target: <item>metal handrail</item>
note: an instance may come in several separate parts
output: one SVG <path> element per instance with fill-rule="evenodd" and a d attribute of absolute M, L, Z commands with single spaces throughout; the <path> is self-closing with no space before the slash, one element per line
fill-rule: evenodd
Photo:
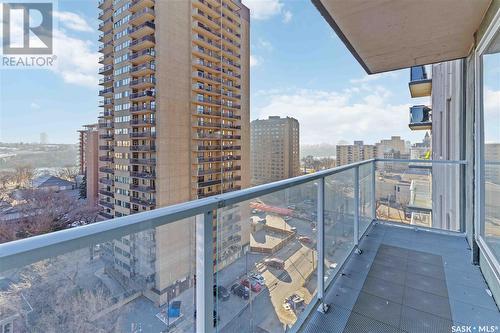
<path fill-rule="evenodd" d="M 320 179 L 373 162 L 457 164 L 465 165 L 468 161 L 422 160 L 378 159 L 370 159 L 313 173 L 227 193 L 174 205 L 132 215 L 113 219 L 112 223 L 105 221 L 14 241 L 0 244 L 0 267 L 5 270 L 29 264 L 45 259 L 124 236 L 178 221 L 182 219 L 192 217 L 248 200 Z"/>

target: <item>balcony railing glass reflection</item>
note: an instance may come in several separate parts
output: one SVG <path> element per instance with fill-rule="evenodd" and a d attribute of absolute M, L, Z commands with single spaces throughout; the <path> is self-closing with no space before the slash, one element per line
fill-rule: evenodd
<path fill-rule="evenodd" d="M 30 316 L 30 320 L 20 320 L 18 324 L 50 331 L 73 327 L 83 318 L 86 331 L 122 331 L 139 322 L 153 323 L 152 330 L 161 331 L 175 327 L 185 332 L 210 332 L 215 325 L 219 332 L 253 332 L 260 327 L 273 332 L 296 331 L 322 298 L 328 285 L 335 280 L 345 262 L 354 252 L 360 239 L 376 217 L 416 226 L 436 227 L 435 219 L 441 212 L 432 210 L 432 223 L 425 224 L 411 214 L 412 181 L 429 182 L 434 192 L 438 186 L 451 193 L 454 185 L 449 183 L 436 183 L 431 173 L 447 172 L 460 185 L 460 171 L 464 162 L 424 161 L 432 164 L 432 169 L 409 168 L 410 161 L 369 160 L 239 191 L 240 186 L 224 188 L 225 193 L 194 201 L 137 214 L 141 210 L 153 207 L 156 203 L 149 195 L 135 196 L 130 200 L 130 210 L 133 215 L 0 245 L 0 274 L 11 281 L 12 288 L 0 295 L 3 304 L 18 312 L 21 319 Z M 100 204 L 121 214 L 114 202 L 103 200 L 109 193 L 102 193 Z M 34 307 L 35 315 L 24 314 L 21 306 L 25 299 Z M 57 289 L 57 302 L 43 295 Z M 461 227 L 449 226 L 444 222 L 439 228 L 461 231 Z M 140 183 L 148 193 L 154 187 Z M 134 172 L 131 177 L 154 174 Z M 64 320 L 53 321 L 53 316 Z"/>

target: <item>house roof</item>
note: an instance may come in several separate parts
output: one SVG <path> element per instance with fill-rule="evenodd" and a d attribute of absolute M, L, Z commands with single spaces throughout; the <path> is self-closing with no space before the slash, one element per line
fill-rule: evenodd
<path fill-rule="evenodd" d="M 61 178 L 49 175 L 44 175 L 46 176 L 41 176 L 34 179 L 33 180 L 33 188 L 54 187 L 72 186 L 75 184 L 72 182 L 68 181 Z"/>

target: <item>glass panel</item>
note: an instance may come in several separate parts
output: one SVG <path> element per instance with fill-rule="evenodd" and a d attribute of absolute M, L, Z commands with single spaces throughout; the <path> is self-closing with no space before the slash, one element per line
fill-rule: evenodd
<path fill-rule="evenodd" d="M 460 164 L 432 164 L 424 162 L 414 163 L 377 162 L 376 181 L 376 194 L 377 218 L 383 220 L 460 232 Z"/>
<path fill-rule="evenodd" d="M 0 312 L 18 316 L 14 321 L 20 332 L 163 332 L 175 327 L 177 332 L 195 332 L 195 268 L 194 218 L 181 220 L 168 225 L 132 234 L 103 243 L 53 257 L 22 267 L 0 272 Z"/>
<path fill-rule="evenodd" d="M 483 190 L 484 196 L 484 225 L 481 229 L 486 241 L 498 258 L 500 258 L 500 207 L 497 200 L 500 196 L 500 31 L 494 39 L 482 57 L 483 63 L 483 88 L 484 146 L 484 153 L 483 157 L 486 164 L 483 166 L 484 178 Z"/>
<path fill-rule="evenodd" d="M 368 227 L 372 220 L 372 190 L 372 183 L 374 175 L 372 172 L 372 164 L 364 164 L 359 167 L 360 196 L 360 217 L 359 236 L 361 237 Z"/>
<path fill-rule="evenodd" d="M 316 294 L 317 276 L 316 226 L 317 188 L 316 183 L 312 182 L 217 210 L 216 245 L 216 284 L 217 294 L 215 308 L 220 319 L 218 332 L 254 332 L 258 331 L 281 332 L 293 325 Z"/>
<path fill-rule="evenodd" d="M 325 280 L 329 283 L 353 248 L 354 244 L 354 169 L 350 169 L 325 178 L 325 276 Z"/>

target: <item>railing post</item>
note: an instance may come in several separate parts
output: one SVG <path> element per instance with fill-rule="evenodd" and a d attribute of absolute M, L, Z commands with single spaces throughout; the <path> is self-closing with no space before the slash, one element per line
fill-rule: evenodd
<path fill-rule="evenodd" d="M 325 201 L 324 197 L 325 191 L 325 177 L 318 179 L 317 194 L 317 254 L 318 252 L 317 261 L 317 287 L 318 299 L 320 303 L 318 309 L 321 313 L 326 313 L 328 309 L 328 305 L 323 302 L 324 298 L 324 293 L 325 289 L 324 284 L 324 248 L 325 250 L 324 241 L 325 237 L 324 224 L 324 207 Z"/>
<path fill-rule="evenodd" d="M 354 167 L 354 248 L 356 249 L 356 253 L 360 252 L 359 251 L 358 247 L 359 239 L 359 226 L 360 220 L 359 222 L 360 208 L 360 191 L 359 186 L 360 188 L 359 179 L 359 166 Z"/>
<path fill-rule="evenodd" d="M 208 333 L 213 331 L 213 311 L 214 307 L 213 286 L 213 276 L 214 272 L 213 261 L 213 214 L 211 210 L 201 215 L 196 216 L 196 305 L 196 332 Z"/>
<path fill-rule="evenodd" d="M 372 174 L 371 183 L 371 212 L 372 220 L 376 220 L 377 219 L 376 212 L 376 167 L 376 162 L 374 159 L 371 163 L 371 176 Z"/>

